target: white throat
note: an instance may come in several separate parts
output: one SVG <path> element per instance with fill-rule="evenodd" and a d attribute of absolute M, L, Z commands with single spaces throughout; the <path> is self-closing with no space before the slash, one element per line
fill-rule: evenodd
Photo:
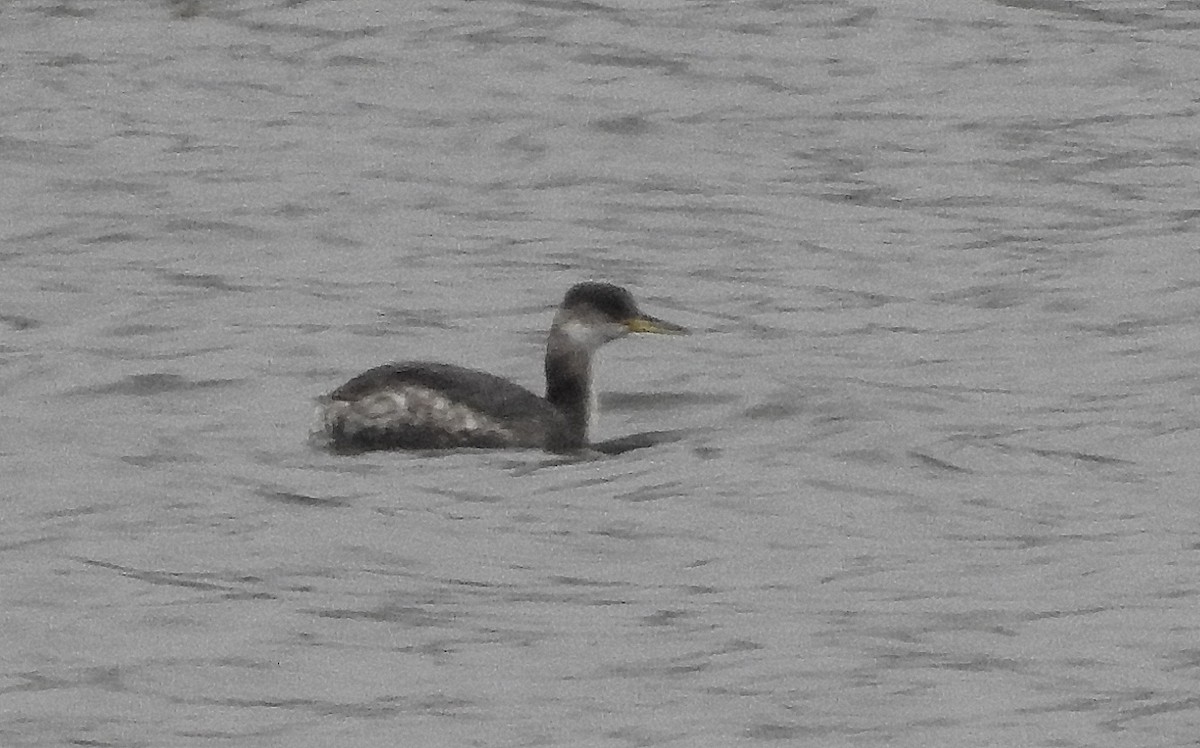
<path fill-rule="evenodd" d="M 591 354 L 595 352 L 598 348 L 611 339 L 603 327 L 585 324 L 575 320 L 571 320 L 560 325 L 559 329 L 574 346 L 584 350 Z"/>

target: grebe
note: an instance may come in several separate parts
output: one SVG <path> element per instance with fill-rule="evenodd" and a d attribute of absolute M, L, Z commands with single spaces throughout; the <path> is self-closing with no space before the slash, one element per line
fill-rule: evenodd
<path fill-rule="evenodd" d="M 628 290 L 608 283 L 584 282 L 569 288 L 554 318 L 547 340 L 545 359 L 546 394 L 544 398 L 509 381 L 487 373 L 444 363 L 404 362 L 387 364 L 365 371 L 321 399 L 322 435 L 333 450 L 343 452 L 390 449 L 504 448 L 539 448 L 554 452 L 573 452 L 589 446 L 587 430 L 595 406 L 591 379 L 593 354 L 604 344 L 632 333 L 687 334 L 684 327 L 641 313 Z"/>

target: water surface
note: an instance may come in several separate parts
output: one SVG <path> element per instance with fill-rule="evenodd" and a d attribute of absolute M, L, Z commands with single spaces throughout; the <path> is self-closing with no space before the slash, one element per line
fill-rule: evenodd
<path fill-rule="evenodd" d="M 1197 57 L 1200 8 L 1189 2 L 627 2 L 65 2 L 11 2 L 0 14 L 2 245 L 0 249 L 0 469 L 4 477 L 0 604 L 0 742 L 7 746 L 748 745 L 1194 746 L 1200 723 L 1197 353 Z M 599 437 L 682 428 L 684 440 L 610 459 L 570 461 L 529 453 L 331 456 L 309 446 L 314 398 L 366 367 L 396 358 L 436 359 L 488 369 L 538 389 L 543 332 L 564 289 L 587 277 L 629 285 L 648 311 L 694 328 L 689 339 L 629 339 L 603 351 Z"/>

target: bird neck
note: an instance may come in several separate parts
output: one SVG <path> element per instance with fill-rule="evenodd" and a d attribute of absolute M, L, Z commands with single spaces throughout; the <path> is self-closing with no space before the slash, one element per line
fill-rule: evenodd
<path fill-rule="evenodd" d="M 591 355 L 586 348 L 571 344 L 570 338 L 559 331 L 552 331 L 548 344 L 545 362 L 546 388 L 546 400 L 564 416 L 568 432 L 565 438 L 575 446 L 586 446 L 588 426 L 591 416 Z"/>

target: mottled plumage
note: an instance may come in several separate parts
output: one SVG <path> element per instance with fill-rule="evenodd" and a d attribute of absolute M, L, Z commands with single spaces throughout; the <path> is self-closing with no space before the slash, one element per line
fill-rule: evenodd
<path fill-rule="evenodd" d="M 330 394 L 324 401 L 324 427 L 333 444 L 343 448 L 374 449 L 430 449 L 464 447 L 541 447 L 565 439 L 565 418 L 544 399 L 524 388 L 492 374 L 443 363 L 407 362 L 380 366 L 364 372 Z"/>

